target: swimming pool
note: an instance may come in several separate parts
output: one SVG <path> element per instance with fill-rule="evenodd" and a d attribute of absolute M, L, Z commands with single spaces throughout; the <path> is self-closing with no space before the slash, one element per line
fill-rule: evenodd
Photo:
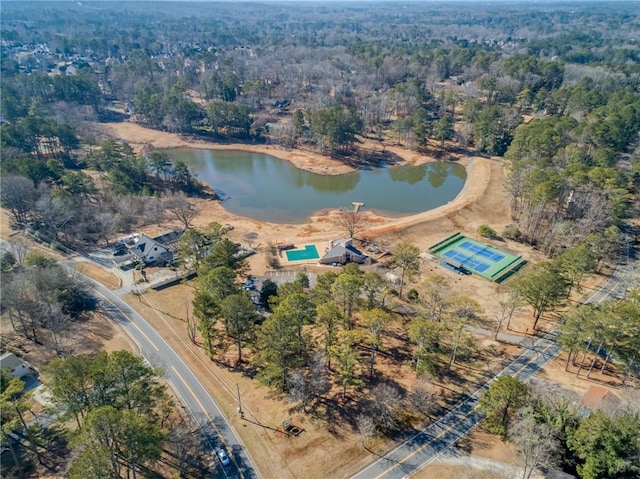
<path fill-rule="evenodd" d="M 310 245 L 305 245 L 305 249 L 291 250 L 286 251 L 286 256 L 289 261 L 296 261 L 317 259 L 320 257 L 316 247 L 312 244 Z"/>

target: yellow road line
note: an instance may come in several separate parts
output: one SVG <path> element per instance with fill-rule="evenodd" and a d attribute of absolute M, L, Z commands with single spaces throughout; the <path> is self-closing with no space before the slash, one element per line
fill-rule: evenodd
<path fill-rule="evenodd" d="M 197 403 L 206 416 L 218 435 L 222 444 L 226 446 L 224 439 L 220 431 L 215 424 L 215 423 L 207 410 L 201 402 L 197 396 L 182 376 L 177 370 L 175 366 L 171 366 L 174 372 Z M 226 447 L 229 456 L 235 465 L 237 470 L 242 478 L 244 479 L 244 475 L 242 471 L 238 465 L 229 447 Z"/>
<path fill-rule="evenodd" d="M 159 352 L 159 348 L 158 347 L 141 328 L 132 321 L 131 320 L 131 325 L 137 329 L 140 334 L 142 334 L 155 350 Z"/>
<path fill-rule="evenodd" d="M 447 429 L 441 432 L 435 436 L 422 446 L 399 461 L 374 478 L 378 479 L 382 477 L 417 454 L 430 445 L 434 441 L 438 439 L 450 431 L 463 421 L 467 419 L 469 415 L 475 411 L 480 406 L 477 406 L 473 409 L 466 415 Z"/>
<path fill-rule="evenodd" d="M 479 404 L 470 411 L 461 419 L 442 432 L 435 436 L 423 445 L 408 455 L 403 458 L 374 478 L 375 479 L 379 479 L 414 456 L 415 455 L 427 447 L 432 444 L 432 442 L 438 439 L 450 431 L 454 428 L 459 424 L 465 420 L 474 412 L 479 408 Z M 517 375 L 527 367 L 530 365 L 526 364 L 517 371 L 511 376 Z M 552 343 L 543 350 L 542 353 L 546 352 L 552 345 Z"/>
<path fill-rule="evenodd" d="M 136 328 L 140 334 L 142 334 L 149 343 L 155 350 L 159 352 L 159 348 L 139 326 L 135 324 L 134 320 L 129 320 L 129 324 Z M 109 300 L 108 298 L 98 291 L 94 289 L 94 293 L 101 297 L 114 308 L 122 314 L 127 319 L 129 315 L 126 313 L 114 303 Z"/>

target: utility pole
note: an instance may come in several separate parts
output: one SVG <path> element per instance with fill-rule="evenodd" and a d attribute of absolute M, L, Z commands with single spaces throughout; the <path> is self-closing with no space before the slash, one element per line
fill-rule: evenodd
<path fill-rule="evenodd" d="M 241 419 L 244 419 L 244 414 L 242 410 L 241 401 L 240 391 L 239 387 L 239 383 L 237 383 L 237 398 L 238 406 L 237 411 L 240 416 Z"/>

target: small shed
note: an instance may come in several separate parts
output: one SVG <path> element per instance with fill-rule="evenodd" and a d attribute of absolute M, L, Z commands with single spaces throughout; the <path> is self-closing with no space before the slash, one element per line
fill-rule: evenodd
<path fill-rule="evenodd" d="M 10 375 L 20 378 L 28 376 L 37 376 L 38 374 L 37 370 L 28 363 L 17 356 L 13 353 L 9 352 L 0 356 L 0 369 L 7 369 Z"/>

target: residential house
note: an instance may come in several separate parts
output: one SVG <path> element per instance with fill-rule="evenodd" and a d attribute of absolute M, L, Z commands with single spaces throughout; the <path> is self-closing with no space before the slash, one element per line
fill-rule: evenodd
<path fill-rule="evenodd" d="M 580 402 L 581 409 L 585 415 L 589 415 L 590 413 L 598 410 L 611 411 L 619 408 L 622 404 L 622 400 L 610 390 L 604 387 L 592 385 L 584 394 Z"/>
<path fill-rule="evenodd" d="M 13 353 L 9 352 L 0 356 L 0 369 L 7 369 L 10 375 L 20 378 L 28 376 L 37 376 L 38 372 L 27 362 L 21 359 Z"/>
<path fill-rule="evenodd" d="M 319 261 L 320 264 L 345 264 L 351 262 L 364 263 L 369 257 L 357 249 L 353 244 L 353 238 L 346 238 L 348 239 L 335 240 L 330 242 L 327 247 L 327 251 L 323 257 Z"/>
<path fill-rule="evenodd" d="M 136 241 L 130 249 L 131 253 L 140 261 L 148 265 L 167 262 L 173 260 L 173 254 L 167 247 L 155 240 L 143 234 L 138 236 Z"/>

